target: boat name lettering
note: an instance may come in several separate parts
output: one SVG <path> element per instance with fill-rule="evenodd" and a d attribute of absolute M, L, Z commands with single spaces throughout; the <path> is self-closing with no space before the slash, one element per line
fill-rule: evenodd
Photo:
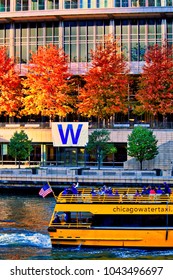
<path fill-rule="evenodd" d="M 123 206 L 117 206 L 113 208 L 113 212 L 116 213 L 124 213 L 128 214 L 138 213 L 142 214 L 142 213 L 146 214 L 145 213 L 162 213 L 162 214 L 167 213 L 173 213 L 173 209 L 169 206 L 142 206 L 144 207 L 138 206 L 129 206 L 131 207 Z"/>

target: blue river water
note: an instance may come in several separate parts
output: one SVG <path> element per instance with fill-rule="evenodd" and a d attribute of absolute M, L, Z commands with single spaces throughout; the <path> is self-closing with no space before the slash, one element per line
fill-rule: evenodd
<path fill-rule="evenodd" d="M 36 195 L 31 195 L 27 196 L 21 195 L 0 195 L 0 260 L 136 260 L 134 259 L 143 260 L 173 260 L 173 250 L 148 250 L 138 249 L 116 248 L 87 248 L 79 247 L 73 248 L 69 247 L 57 248 L 52 248 L 47 229 L 52 212 L 55 205 L 54 198 L 50 195 L 43 199 L 43 198 Z"/>

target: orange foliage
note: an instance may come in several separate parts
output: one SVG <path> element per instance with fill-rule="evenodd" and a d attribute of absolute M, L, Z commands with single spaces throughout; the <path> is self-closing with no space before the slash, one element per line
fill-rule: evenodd
<path fill-rule="evenodd" d="M 1 47 L 0 50 L 0 114 L 2 114 L 7 115 L 11 117 L 17 115 L 18 111 L 21 106 L 21 97 L 22 99 L 21 86 L 20 79 L 18 74 L 15 70 L 14 63 L 13 59 L 9 58 L 7 54 L 7 51 L 5 47 Z"/>
<path fill-rule="evenodd" d="M 140 88 L 136 95 L 136 99 L 141 103 L 137 109 L 140 113 L 141 112 L 145 111 L 150 113 L 155 116 L 159 113 L 163 115 L 169 113 L 173 113 L 173 49 L 167 45 L 166 41 L 162 46 L 156 45 L 152 46 L 146 53 L 145 58 L 145 63 L 142 74 L 140 80 L 139 86 Z"/>
<path fill-rule="evenodd" d="M 117 43 L 109 38 L 105 41 L 105 46 L 101 45 L 102 44 L 98 45 L 96 51 L 92 53 L 92 65 L 87 74 L 85 79 L 87 84 L 80 90 L 78 110 L 82 115 L 90 117 L 93 116 L 101 118 L 106 118 L 113 115 L 115 113 L 121 112 L 126 113 L 128 109 L 127 107 L 128 85 L 128 75 L 127 65 L 123 57 L 122 53 L 119 54 L 119 49 Z"/>
<path fill-rule="evenodd" d="M 53 117 L 57 115 L 64 117 L 73 110 L 69 107 L 70 102 L 70 98 L 67 94 L 68 90 L 67 81 L 68 76 L 69 78 L 68 68 L 65 55 L 62 49 L 58 49 L 52 45 L 43 47 L 39 47 L 37 53 L 33 54 L 29 64 L 28 71 L 26 78 L 22 82 L 24 89 L 24 101 L 23 99 L 24 108 L 21 112 L 25 115 L 29 115 L 32 114 Z"/>

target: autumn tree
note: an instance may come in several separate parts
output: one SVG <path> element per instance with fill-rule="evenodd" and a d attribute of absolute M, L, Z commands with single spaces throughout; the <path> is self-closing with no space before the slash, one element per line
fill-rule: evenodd
<path fill-rule="evenodd" d="M 72 75 L 68 80 L 68 91 L 67 93 L 70 98 L 70 105 L 72 109 L 72 113 L 73 117 L 74 120 L 78 120 L 79 116 L 76 105 L 78 101 L 79 89 L 84 86 L 85 82 L 84 77 L 79 75 Z"/>
<path fill-rule="evenodd" d="M 137 107 L 136 106 L 136 111 L 141 113 L 146 112 L 150 114 L 155 118 L 159 114 L 166 116 L 166 114 L 173 113 L 173 49 L 168 46 L 165 41 L 164 44 L 160 46 L 158 45 L 151 46 L 148 50 L 145 55 L 145 65 L 144 65 L 139 84 L 139 89 L 136 95 L 136 98 L 139 103 Z"/>
<path fill-rule="evenodd" d="M 140 127 L 135 127 L 130 135 L 128 135 L 127 150 L 127 154 L 132 157 L 133 157 L 138 161 L 140 162 L 140 168 L 142 171 L 142 164 L 144 160 L 150 160 L 154 158 L 158 154 L 158 150 L 157 143 L 158 141 L 152 131 L 146 128 L 141 127 L 139 126 Z"/>
<path fill-rule="evenodd" d="M 127 113 L 128 109 L 127 101 L 128 91 L 128 75 L 127 65 L 121 52 L 116 41 L 109 37 L 110 38 L 106 38 L 105 44 L 98 45 L 96 51 L 93 51 L 91 55 L 92 57 L 92 63 L 91 67 L 87 73 L 85 78 L 86 82 L 85 86 L 81 89 L 80 89 L 78 110 L 81 115 L 89 117 L 93 116 L 103 120 L 103 119 L 108 120 L 107 119 L 115 114 L 120 112 Z"/>
<path fill-rule="evenodd" d="M 15 71 L 15 65 L 13 59 L 8 57 L 7 53 L 7 49 L 5 47 L 1 47 L 0 50 L 0 114 L 2 114 L 11 117 L 18 115 L 19 108 L 21 107 L 22 92 L 21 91 L 21 84 L 20 80 L 19 75 L 20 74 Z"/>
<path fill-rule="evenodd" d="M 10 140 L 8 152 L 8 154 L 14 158 L 15 158 L 15 160 L 19 162 L 19 167 L 20 169 L 21 161 L 21 160 L 25 160 L 29 157 L 31 152 L 33 149 L 31 142 L 32 144 L 32 142 L 28 137 L 26 133 L 23 130 L 19 132 L 16 131 Z"/>
<path fill-rule="evenodd" d="M 43 47 L 39 47 L 37 52 L 32 54 L 31 59 L 29 63 L 28 72 L 26 76 L 22 83 L 24 88 L 24 108 L 22 112 L 25 115 L 32 115 L 32 114 L 51 117 L 50 119 L 56 117 L 54 116 L 64 117 L 72 110 L 70 106 L 70 102 L 71 98 L 67 94 L 68 91 L 67 80 L 69 76 L 66 56 L 62 49 L 57 49 L 56 46 L 51 45 Z"/>
<path fill-rule="evenodd" d="M 110 133 L 109 131 L 105 129 L 100 129 L 102 130 L 96 130 L 92 132 L 89 136 L 89 140 L 86 147 L 86 151 L 89 153 L 95 154 L 97 159 L 98 165 L 98 169 L 100 169 L 101 161 L 104 159 L 106 155 L 116 153 L 117 151 L 116 147 L 111 143 L 110 142 Z"/>

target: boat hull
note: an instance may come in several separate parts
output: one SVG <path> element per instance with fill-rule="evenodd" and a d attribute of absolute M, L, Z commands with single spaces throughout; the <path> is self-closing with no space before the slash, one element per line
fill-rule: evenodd
<path fill-rule="evenodd" d="M 119 247 L 130 247 L 161 248 L 173 248 L 173 228 L 163 229 L 158 228 L 146 229 L 86 229 L 54 229 L 54 232 L 51 231 L 51 228 L 49 228 L 49 232 L 51 240 L 52 246 L 66 245 L 69 246 L 84 246 Z"/>

